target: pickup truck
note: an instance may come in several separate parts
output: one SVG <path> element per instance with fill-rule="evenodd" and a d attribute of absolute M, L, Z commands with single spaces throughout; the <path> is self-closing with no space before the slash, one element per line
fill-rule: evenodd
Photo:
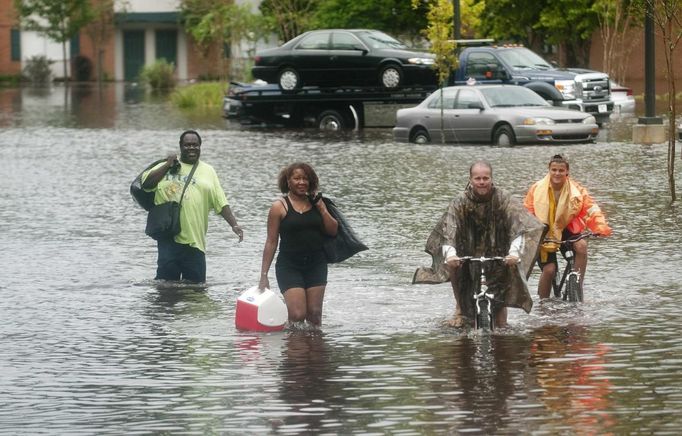
<path fill-rule="evenodd" d="M 583 69 L 561 69 L 557 68 L 529 49 L 516 45 L 491 45 L 488 40 L 481 40 L 485 41 L 479 45 L 464 47 L 459 54 L 459 67 L 450 78 L 450 84 L 455 85 L 470 83 L 495 83 L 513 84 L 527 87 L 555 105 L 578 110 L 592 114 L 600 125 L 607 121 L 615 106 L 610 97 L 609 76 L 604 73 Z M 458 47 L 465 46 L 469 41 L 458 41 Z"/>

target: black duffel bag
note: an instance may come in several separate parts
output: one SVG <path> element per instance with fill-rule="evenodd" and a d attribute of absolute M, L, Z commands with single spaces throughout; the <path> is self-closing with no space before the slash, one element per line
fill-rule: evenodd
<path fill-rule="evenodd" d="M 326 197 L 322 198 L 331 216 L 335 218 L 338 224 L 336 237 L 327 237 L 323 247 L 328 263 L 338 263 L 347 259 L 361 251 L 368 250 L 368 247 L 362 243 L 351 227 L 345 216 L 341 213 L 335 203 L 330 199 Z"/>
<path fill-rule="evenodd" d="M 133 197 L 138 204 L 144 209 L 150 211 L 154 206 L 154 200 L 155 192 L 151 192 L 145 191 L 142 187 L 142 177 L 144 173 L 152 168 L 158 164 L 165 161 L 167 159 L 162 159 L 154 162 L 145 168 L 133 181 L 130 186 L 130 192 Z"/>

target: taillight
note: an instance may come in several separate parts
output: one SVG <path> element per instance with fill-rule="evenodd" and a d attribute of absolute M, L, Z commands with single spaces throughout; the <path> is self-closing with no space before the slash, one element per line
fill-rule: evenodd
<path fill-rule="evenodd" d="M 633 90 L 630 88 L 626 88 L 627 94 L 628 96 L 632 96 L 633 94 Z"/>
<path fill-rule="evenodd" d="M 255 56 L 254 58 L 254 62 L 257 66 L 259 64 L 262 58 L 259 56 Z"/>

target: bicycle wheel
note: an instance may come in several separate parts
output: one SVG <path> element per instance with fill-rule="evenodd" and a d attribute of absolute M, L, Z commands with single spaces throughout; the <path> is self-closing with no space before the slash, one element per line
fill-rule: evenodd
<path fill-rule="evenodd" d="M 578 273 L 570 273 L 568 277 L 566 288 L 567 296 L 567 301 L 572 302 L 582 302 L 582 297 L 580 294 L 578 279 Z"/>
<path fill-rule="evenodd" d="M 475 319 L 476 329 L 483 329 L 492 330 L 493 328 L 492 314 L 489 307 L 490 303 L 487 299 L 480 302 L 480 312 L 478 312 Z"/>

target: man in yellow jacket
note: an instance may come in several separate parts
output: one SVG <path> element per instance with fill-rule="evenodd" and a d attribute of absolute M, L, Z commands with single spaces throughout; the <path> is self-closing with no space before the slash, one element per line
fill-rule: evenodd
<path fill-rule="evenodd" d="M 561 155 L 554 155 L 549 163 L 549 172 L 545 177 L 532 185 L 525 198 L 524 204 L 526 208 L 548 227 L 546 238 L 559 241 L 581 233 L 588 229 L 593 233 L 603 236 L 610 236 L 612 231 L 599 207 L 587 191 L 580 184 L 569 178 L 569 161 Z M 556 253 L 559 249 L 559 244 L 552 242 L 547 242 L 541 245 L 538 262 L 542 270 L 538 286 L 538 293 L 541 299 L 549 298 L 553 278 L 557 270 Z M 587 262 L 587 243 L 586 238 L 573 243 L 574 259 L 574 268 L 579 274 L 581 288 L 583 283 Z"/>

